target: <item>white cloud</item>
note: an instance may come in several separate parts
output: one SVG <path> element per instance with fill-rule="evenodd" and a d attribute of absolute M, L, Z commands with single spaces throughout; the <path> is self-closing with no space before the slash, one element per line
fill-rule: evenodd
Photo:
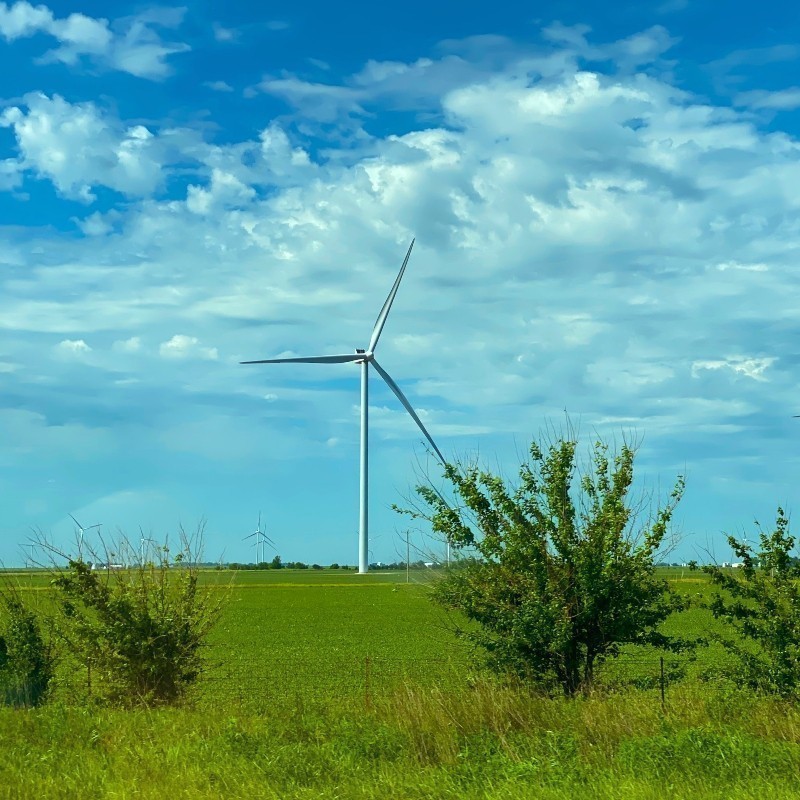
<path fill-rule="evenodd" d="M 742 264 L 734 261 L 717 264 L 716 268 L 720 271 L 733 270 L 739 270 L 757 272 L 765 272 L 770 268 L 765 263 L 749 264 Z"/>
<path fill-rule="evenodd" d="M 0 191 L 7 191 L 15 188 L 19 186 L 22 180 L 22 168 L 18 161 L 14 159 L 5 159 L 0 161 Z"/>
<path fill-rule="evenodd" d="M 167 58 L 171 55 L 187 51 L 188 45 L 181 43 L 164 43 L 155 27 L 171 27 L 180 22 L 184 13 L 179 10 L 159 14 L 152 11 L 120 20 L 110 26 L 108 19 L 96 19 L 80 13 L 74 13 L 63 19 L 56 18 L 51 10 L 43 5 L 34 6 L 23 0 L 10 6 L 0 1 L 0 34 L 8 41 L 32 36 L 38 33 L 48 34 L 59 42 L 59 46 L 43 54 L 40 60 L 44 63 L 56 61 L 75 66 L 84 56 L 105 67 L 124 71 L 141 78 L 160 79 L 171 73 Z"/>
<path fill-rule="evenodd" d="M 63 20 L 54 21 L 49 27 L 50 32 L 62 43 L 61 47 L 45 56 L 45 60 L 58 60 L 68 64 L 73 64 L 77 62 L 81 55 L 102 55 L 107 52 L 112 43 L 113 37 L 109 29 L 107 20 L 96 20 L 79 13 L 75 13 Z"/>
<path fill-rule="evenodd" d="M 141 337 L 135 336 L 125 340 L 118 340 L 113 343 L 113 349 L 118 352 L 125 353 L 136 353 L 141 351 L 142 348 Z"/>
<path fill-rule="evenodd" d="M 81 359 L 93 350 L 83 339 L 73 340 L 67 339 L 62 341 L 55 347 L 58 354 L 65 357 Z"/>
<path fill-rule="evenodd" d="M 109 215 L 104 215 L 99 212 L 95 212 L 81 220 L 77 220 L 77 223 L 83 233 L 88 236 L 102 236 L 110 232 L 113 227 L 109 220 Z"/>
<path fill-rule="evenodd" d="M 173 359 L 198 358 L 208 360 L 218 360 L 218 354 L 217 348 L 211 348 L 201 347 L 199 339 L 181 334 L 177 334 L 167 341 L 162 343 L 159 347 L 159 352 L 162 358 Z"/>
<path fill-rule="evenodd" d="M 207 188 L 191 185 L 187 189 L 186 207 L 193 213 L 200 215 L 205 215 L 225 208 L 246 205 L 255 195 L 255 191 L 244 184 L 236 177 L 219 169 L 213 168 L 211 176 L 211 181 Z"/>
<path fill-rule="evenodd" d="M 92 185 L 104 185 L 128 195 L 145 195 L 151 193 L 161 182 L 160 145 L 152 133 L 143 125 L 122 126 L 108 121 L 93 103 L 70 104 L 58 95 L 49 96 L 39 93 L 33 93 L 25 96 L 26 110 L 17 106 L 7 107 L 0 117 L 0 126 L 11 128 L 16 136 L 20 152 L 20 169 L 26 168 L 50 179 L 59 190 L 67 196 L 88 202 L 94 199 Z"/>
<path fill-rule="evenodd" d="M 53 22 L 52 12 L 44 6 L 40 5 L 35 7 L 26 2 L 16 2 L 10 7 L 3 1 L 0 5 L 0 34 L 10 41 L 21 38 L 30 36 L 41 30 L 47 30 Z"/>
<path fill-rule="evenodd" d="M 285 131 L 275 122 L 260 132 L 260 137 L 263 155 L 271 171 L 283 174 L 287 167 L 304 167 L 310 164 L 308 153 L 300 147 L 292 147 Z"/>
<path fill-rule="evenodd" d="M 743 106 L 748 106 L 755 109 L 778 110 L 794 110 L 800 107 L 800 87 L 793 87 L 777 91 L 755 90 L 736 94 L 735 101 L 736 105 Z"/>
<path fill-rule="evenodd" d="M 147 24 L 134 18 L 123 36 L 116 40 L 109 57 L 109 64 L 119 70 L 127 72 L 138 77 L 157 80 L 168 76 L 173 71 L 167 62 L 168 57 L 191 50 L 188 45 L 181 43 L 164 43 L 156 32 Z"/>
<path fill-rule="evenodd" d="M 769 380 L 764 374 L 768 368 L 777 361 L 777 357 L 759 357 L 731 356 L 721 360 L 699 360 L 692 363 L 692 377 L 697 377 L 702 370 L 714 371 L 727 369 L 756 381 L 764 381 Z"/>
<path fill-rule="evenodd" d="M 221 80 L 217 80 L 213 81 L 206 81 L 203 85 L 210 89 L 214 91 L 228 93 L 234 91 L 233 87 L 225 81 Z"/>

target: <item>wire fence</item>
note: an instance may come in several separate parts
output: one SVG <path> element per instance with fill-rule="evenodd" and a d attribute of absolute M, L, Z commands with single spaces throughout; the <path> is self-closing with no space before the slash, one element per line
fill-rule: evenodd
<path fill-rule="evenodd" d="M 219 710 L 227 708 L 261 712 L 270 708 L 294 708 L 314 704 L 327 706 L 370 708 L 380 702 L 411 693 L 425 695 L 458 693 L 476 685 L 508 682 L 471 660 L 464 651 L 439 658 L 389 657 L 383 654 L 346 655 L 326 653 L 311 659 L 307 653 L 294 653 L 277 650 L 256 657 L 217 646 L 207 650 L 207 667 L 190 692 L 188 700 L 193 705 Z M 704 692 L 704 677 L 710 667 L 723 667 L 724 657 L 656 652 L 625 651 L 597 666 L 593 687 L 600 691 L 641 690 L 649 693 L 654 701 L 666 705 L 679 688 L 695 687 Z M 76 663 L 70 669 L 62 670 L 56 685 L 57 695 L 69 704 L 80 704 L 93 698 L 98 690 L 90 670 Z"/>
<path fill-rule="evenodd" d="M 238 661 L 233 657 L 210 659 L 210 665 L 193 696 L 193 702 L 219 704 L 237 707 L 274 707 L 307 703 L 335 702 L 368 708 L 379 701 L 407 691 L 459 692 L 475 682 L 497 680 L 490 672 L 462 659 L 440 658 L 435 659 L 391 658 L 367 654 L 357 657 L 326 657 L 316 661 L 287 658 L 272 661 L 251 659 Z M 692 675 L 693 660 L 688 656 L 665 654 L 622 654 L 600 666 L 596 676 L 598 688 L 614 691 L 628 687 L 650 690 L 665 703 L 672 688 Z"/>

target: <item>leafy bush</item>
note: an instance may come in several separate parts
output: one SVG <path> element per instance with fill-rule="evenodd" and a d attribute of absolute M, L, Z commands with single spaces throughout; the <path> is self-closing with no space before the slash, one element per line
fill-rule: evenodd
<path fill-rule="evenodd" d="M 723 592 L 716 594 L 709 605 L 714 617 L 728 623 L 739 636 L 733 637 L 720 634 L 713 635 L 734 657 L 734 667 L 723 668 L 724 673 L 738 684 L 769 693 L 800 697 L 800 562 L 791 555 L 796 539 L 789 534 L 789 519 L 779 506 L 774 531 L 767 533 L 759 527 L 759 546 L 757 551 L 752 545 L 728 535 L 728 542 L 742 565 L 736 569 L 707 566 L 702 568 Z"/>
<path fill-rule="evenodd" d="M 71 559 L 65 569 L 57 569 L 52 582 L 58 592 L 59 621 L 62 635 L 69 648 L 91 672 L 93 689 L 102 698 L 119 705 L 166 704 L 177 702 L 201 674 L 203 663 L 201 652 L 209 632 L 219 616 L 223 598 L 213 587 L 199 588 L 197 538 L 191 539 L 181 531 L 181 550 L 172 557 L 168 546 L 159 547 L 157 559 L 148 563 L 133 563 L 121 569 L 112 569 L 108 558 L 93 566 L 81 559 Z M 116 551 L 129 554 L 136 552 L 126 541 Z"/>
<path fill-rule="evenodd" d="M 0 594 L 0 672 L 0 700 L 8 705 L 23 706 L 38 706 L 45 700 L 53 676 L 54 660 L 51 646 L 45 642 L 37 615 L 24 605 L 18 592 L 12 587 L 6 587 Z"/>
<path fill-rule="evenodd" d="M 521 465 L 519 485 L 510 488 L 502 478 L 472 465 L 447 464 L 444 474 L 456 497 L 450 502 L 431 484 L 416 487 L 423 503 L 406 513 L 429 520 L 434 530 L 456 548 L 471 548 L 475 557 L 462 559 L 435 587 L 434 598 L 443 606 L 463 612 L 475 624 L 459 629 L 459 633 L 483 649 L 491 667 L 540 686 L 560 686 L 568 696 L 591 686 L 596 665 L 620 652 L 622 645 L 635 644 L 681 650 L 688 642 L 663 635 L 658 628 L 669 614 L 684 607 L 685 601 L 670 592 L 667 583 L 655 576 L 655 559 L 665 540 L 674 510 L 682 495 L 685 481 L 679 477 L 668 502 L 650 521 L 640 525 L 628 497 L 633 480 L 634 449 L 626 444 L 611 458 L 607 445 L 597 441 L 593 448 L 590 468 L 576 482 L 576 439 L 564 439 L 542 447 L 534 441 L 530 448 L 530 459 Z"/>

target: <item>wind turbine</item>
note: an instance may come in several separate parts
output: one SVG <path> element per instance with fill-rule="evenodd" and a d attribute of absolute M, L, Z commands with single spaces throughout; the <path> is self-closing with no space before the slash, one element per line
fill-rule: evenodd
<path fill-rule="evenodd" d="M 257 556 L 257 564 L 262 563 L 264 558 L 264 545 L 268 543 L 274 548 L 275 548 L 274 542 L 261 529 L 261 512 L 259 511 L 257 528 L 254 532 L 243 538 L 243 542 L 251 538 L 256 537 L 255 542 Z"/>
<path fill-rule="evenodd" d="M 144 568 L 145 562 L 145 542 L 157 545 L 159 544 L 153 538 L 141 536 L 140 541 L 140 566 Z"/>
<path fill-rule="evenodd" d="M 98 523 L 87 527 L 82 526 L 72 514 L 68 514 L 75 523 L 79 530 L 80 535 L 79 550 L 79 558 L 83 559 L 82 558 L 82 551 L 84 535 L 85 532 L 92 529 L 101 527 L 102 523 Z"/>
<path fill-rule="evenodd" d="M 240 362 L 244 364 L 300 363 L 331 364 L 354 362 L 361 366 L 361 415 L 360 438 L 360 508 L 359 531 L 359 573 L 368 573 L 368 370 L 370 364 L 384 380 L 416 423 L 443 465 L 446 461 L 422 422 L 403 393 L 394 381 L 375 359 L 374 353 L 407 265 L 415 240 L 412 240 L 395 281 L 375 323 L 368 345 L 365 349 L 356 349 L 354 354 L 326 355 L 307 357 L 268 359 Z"/>
<path fill-rule="evenodd" d="M 25 558 L 25 570 L 30 569 L 34 564 L 33 554 L 37 544 L 29 543 L 20 545 L 24 548 L 28 548 L 28 554 Z"/>

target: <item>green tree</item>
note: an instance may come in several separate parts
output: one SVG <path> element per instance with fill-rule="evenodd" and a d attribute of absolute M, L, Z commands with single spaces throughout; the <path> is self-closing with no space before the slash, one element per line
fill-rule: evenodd
<path fill-rule="evenodd" d="M 610 455 L 608 446 L 598 441 L 592 449 L 589 470 L 579 476 L 576 455 L 577 440 L 570 438 L 530 447 L 530 457 L 520 467 L 518 484 L 510 487 L 503 478 L 479 468 L 477 464 L 445 466 L 445 477 L 454 491 L 451 501 L 430 484 L 416 487 L 421 503 L 404 513 L 429 520 L 434 531 L 456 547 L 472 550 L 474 556 L 460 560 L 434 588 L 434 599 L 445 607 L 463 612 L 473 624 L 458 628 L 458 633 L 482 648 L 491 667 L 542 687 L 559 686 L 568 696 L 591 686 L 597 664 L 618 654 L 622 645 L 650 645 L 670 649 L 684 648 L 690 643 L 664 635 L 658 628 L 668 615 L 686 605 L 655 573 L 654 559 L 665 544 L 674 510 L 684 491 L 684 479 L 679 476 L 668 502 L 642 525 L 629 501 L 635 450 L 626 443 L 617 454 Z"/>
<path fill-rule="evenodd" d="M 800 560 L 791 556 L 796 540 L 789 532 L 789 520 L 783 509 L 778 507 L 774 531 L 766 532 L 758 525 L 759 541 L 758 548 L 728 535 L 728 542 L 742 566 L 736 569 L 707 566 L 702 568 L 722 591 L 717 592 L 709 605 L 714 617 L 727 623 L 735 632 L 734 636 L 719 634 L 714 636 L 734 657 L 734 666 L 722 670 L 737 683 L 761 691 L 795 697 L 800 695 Z"/>

